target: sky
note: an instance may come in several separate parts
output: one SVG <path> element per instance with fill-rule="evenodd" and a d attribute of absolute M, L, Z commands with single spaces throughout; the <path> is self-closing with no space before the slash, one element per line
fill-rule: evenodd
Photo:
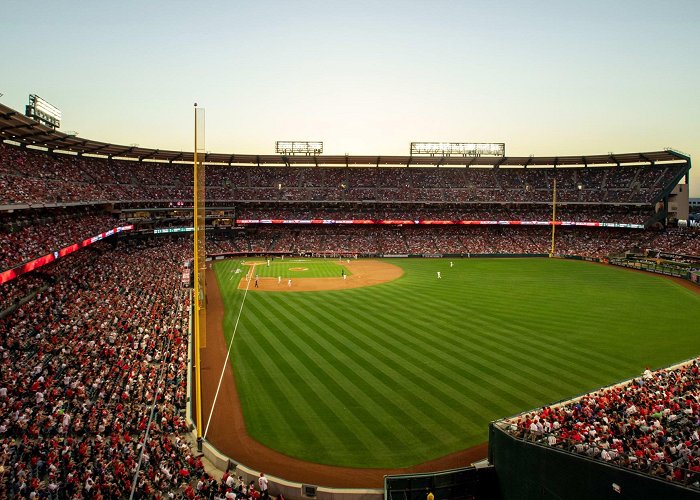
<path fill-rule="evenodd" d="M 206 108 L 206 149 L 213 152 L 273 154 L 276 140 L 323 140 L 324 154 L 408 155 L 411 141 L 505 142 L 507 155 L 575 155 L 653 151 L 671 147 L 700 160 L 700 0 L 478 1 L 348 0 L 162 1 L 80 1 L 4 0 L 0 15 L 0 46 L 4 47 L 0 78 L 0 102 L 22 112 L 31 92 L 63 110 L 62 129 L 93 140 L 161 149 L 193 150 L 193 102 Z M 691 170 L 691 196 L 700 197 L 700 164 Z"/>

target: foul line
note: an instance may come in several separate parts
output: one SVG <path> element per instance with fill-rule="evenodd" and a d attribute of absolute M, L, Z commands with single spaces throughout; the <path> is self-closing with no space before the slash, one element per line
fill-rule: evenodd
<path fill-rule="evenodd" d="M 226 367 L 227 367 L 232 345 L 237 329 L 249 288 L 251 279 L 254 279 L 254 269 L 256 264 L 253 264 L 249 272 L 246 276 L 248 275 L 247 284 L 237 318 L 234 327 L 233 331 L 227 350 L 226 358 L 222 368 L 219 380 L 208 418 L 203 437 L 206 439 L 214 408 L 216 404 Z"/>

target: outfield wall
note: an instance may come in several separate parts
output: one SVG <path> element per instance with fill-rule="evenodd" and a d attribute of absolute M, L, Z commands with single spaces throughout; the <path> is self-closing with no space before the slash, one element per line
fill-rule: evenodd
<path fill-rule="evenodd" d="M 685 268 L 665 262 L 656 263 L 653 259 L 636 260 L 622 259 L 610 259 L 610 264 L 631 269 L 642 270 L 647 272 L 680 278 L 690 281 L 692 281 L 690 272 L 687 266 Z"/>
<path fill-rule="evenodd" d="M 498 498 L 496 485 L 496 469 L 489 465 L 481 465 L 439 472 L 385 476 L 385 500 L 425 500 L 427 491 L 431 491 L 436 499 L 445 500 L 470 498 L 482 500 L 489 500 Z"/>
<path fill-rule="evenodd" d="M 297 257 L 335 258 L 339 257 L 356 256 L 362 258 L 468 258 L 523 258 L 550 257 L 546 253 L 524 254 L 497 253 L 489 254 L 454 253 L 436 254 L 387 254 L 365 253 L 351 253 L 327 252 L 323 253 L 315 252 L 302 253 L 286 252 L 267 251 L 265 252 L 238 252 L 216 253 L 208 254 L 207 261 L 238 257 L 268 256 L 279 257 Z M 577 256 L 561 256 L 564 258 L 583 260 L 597 260 L 599 259 L 585 258 Z"/>
<path fill-rule="evenodd" d="M 590 459 L 584 456 L 516 438 L 499 427 L 497 423 L 491 423 L 489 430 L 489 461 L 496 467 L 498 487 L 502 498 L 508 500 L 536 498 L 541 499 L 653 499 L 657 500 L 671 498 L 678 500 L 698 499 L 698 492 L 676 484 L 628 469 L 611 466 L 603 462 Z"/>

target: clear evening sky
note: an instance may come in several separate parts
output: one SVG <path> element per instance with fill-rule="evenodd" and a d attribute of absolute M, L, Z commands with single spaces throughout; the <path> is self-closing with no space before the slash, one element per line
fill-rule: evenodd
<path fill-rule="evenodd" d="M 207 112 L 207 151 L 273 154 L 275 140 L 323 140 L 326 154 L 408 155 L 410 141 L 505 142 L 507 155 L 554 155 L 635 152 L 674 147 L 700 160 L 700 0 L 502 1 L 349 1 L 324 0 L 252 1 L 53 1 L 5 0 L 0 11 L 0 39 L 3 50 L 0 83 L 1 102 L 23 112 L 29 92 L 38 94 L 63 111 L 63 131 L 73 130 L 90 139 L 164 149 L 192 150 L 192 104 L 197 101 Z M 700 164 L 691 176 L 691 196 L 700 196 Z"/>

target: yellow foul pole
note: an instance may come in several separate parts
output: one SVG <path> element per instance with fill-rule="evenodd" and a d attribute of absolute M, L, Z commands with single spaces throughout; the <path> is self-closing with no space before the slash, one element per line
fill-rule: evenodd
<path fill-rule="evenodd" d="M 550 258 L 554 256 L 555 252 L 555 245 L 556 211 L 556 179 L 554 179 L 553 191 L 552 212 L 552 226 L 551 243 L 551 247 Z"/>
<path fill-rule="evenodd" d="M 195 393 L 196 401 L 196 431 L 198 450 L 201 451 L 202 437 L 202 404 L 201 381 L 201 358 L 200 354 L 202 329 L 206 327 L 202 324 L 200 311 L 203 306 L 202 299 L 202 292 L 200 270 L 206 255 L 200 255 L 201 243 L 200 239 L 205 237 L 200 226 L 200 206 L 204 202 L 200 198 L 200 184 L 198 149 L 198 128 L 198 110 L 195 106 L 195 119 L 193 164 L 194 180 L 194 259 L 193 267 L 194 279 L 193 313 L 194 321 Z"/>

